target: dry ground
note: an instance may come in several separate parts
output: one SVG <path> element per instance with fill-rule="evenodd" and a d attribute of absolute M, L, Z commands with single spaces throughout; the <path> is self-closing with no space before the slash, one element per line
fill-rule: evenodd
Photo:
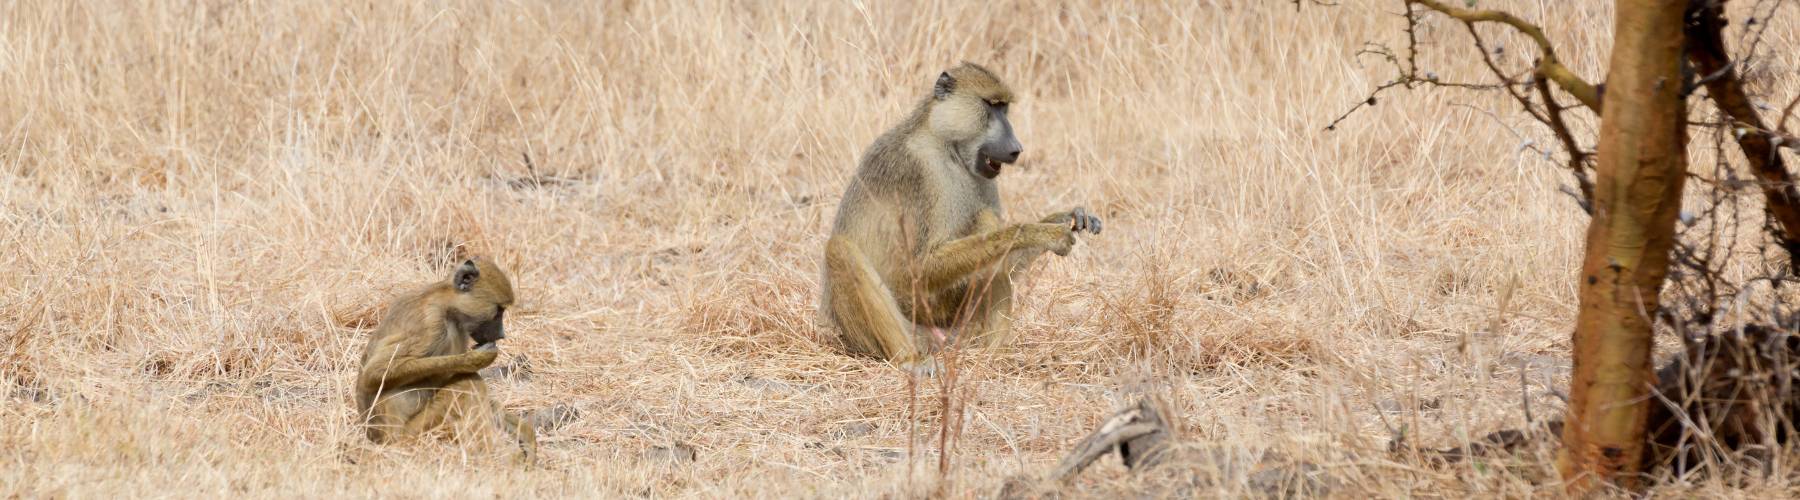
<path fill-rule="evenodd" d="M 1040 474 L 1136 387 L 1155 387 L 1179 409 L 1187 438 L 1247 456 L 1313 461 L 1350 497 L 1552 494 L 1545 465 L 1436 467 L 1385 451 L 1391 427 L 1406 426 L 1413 442 L 1443 447 L 1525 421 L 1521 383 L 1538 418 L 1562 411 L 1551 391 L 1564 383 L 1583 215 L 1556 187 L 1569 181 L 1553 163 L 1521 151 L 1519 132 L 1544 141 L 1504 100 L 1458 92 L 1397 93 L 1328 134 L 1322 126 L 1390 75 L 1377 59 L 1352 57 L 1364 41 L 1400 42 L 1398 1 L 1301 8 L 1278 0 L 1171 2 L 600 2 L 0 1 L 0 375 L 0 496 L 580 496 L 732 497 L 990 495 L 1011 474 Z M 973 353 L 961 381 L 967 417 L 950 476 L 936 475 L 937 387 L 909 396 L 907 378 L 882 363 L 846 356 L 815 314 L 815 289 L 826 227 L 860 150 L 926 92 L 937 71 L 964 59 L 989 64 L 1023 95 L 1013 114 L 1027 157 L 1000 180 L 1014 219 L 1083 204 L 1098 211 L 1108 228 L 1063 259 L 1045 259 L 1017 307 L 1022 340 L 1014 351 Z M 347 382 L 384 299 L 445 274 L 463 254 L 491 255 L 512 270 L 521 297 L 500 362 L 526 373 L 495 382 L 499 398 L 518 412 L 570 407 L 578 418 L 543 434 L 544 463 L 529 471 L 454 445 L 375 448 L 353 426 Z M 1591 78 L 1605 62 L 1610 1 L 1483 1 L 1547 24 L 1567 61 Z M 1792 473 L 1765 480 L 1725 474 L 1664 488 L 1673 495 L 1795 495 L 1800 483 Z M 1435 18 L 1421 33 L 1439 75 L 1480 77 L 1460 27 Z M 1069 487 L 1091 495 L 1158 491 L 1108 458 Z M 1795 57 L 1780 53 L 1763 68 L 1776 96 L 1794 94 Z M 1510 63 L 1524 66 L 1528 46 L 1496 32 Z M 1800 30 L 1780 22 L 1768 43 L 1795 48 Z M 1508 313 L 1495 324 L 1499 293 L 1517 280 Z M 1215 494 L 1246 492 L 1229 480 Z"/>

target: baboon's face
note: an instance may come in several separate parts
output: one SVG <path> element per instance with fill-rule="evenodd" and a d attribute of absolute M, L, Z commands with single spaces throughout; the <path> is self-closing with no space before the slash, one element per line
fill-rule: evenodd
<path fill-rule="evenodd" d="M 449 320 L 454 321 L 462 331 L 467 333 L 477 346 L 498 341 L 504 337 L 504 314 L 513 301 L 513 295 L 509 279 L 503 271 L 485 259 L 476 260 L 472 259 L 464 263 L 451 278 L 457 295 L 449 312 Z"/>
<path fill-rule="evenodd" d="M 974 167 L 977 174 L 989 179 L 995 178 L 1000 172 L 1002 165 L 1011 164 L 1017 161 L 1022 152 L 1022 145 L 1015 136 L 1007 114 L 1009 105 L 1005 102 L 988 100 L 983 102 L 986 113 L 986 127 Z"/>
<path fill-rule="evenodd" d="M 941 74 L 933 88 L 934 103 L 931 112 L 931 127 L 940 137 L 957 146 L 958 154 L 968 154 L 971 145 L 976 158 L 968 167 L 972 174 L 989 179 L 995 178 L 1000 172 L 1002 166 L 1016 162 L 1022 152 L 1022 145 L 1014 134 L 1008 115 L 1008 108 L 1013 99 L 1012 91 L 991 72 L 977 65 L 965 63 Z"/>
<path fill-rule="evenodd" d="M 497 306 L 495 314 L 490 320 L 475 322 L 468 331 L 476 346 L 496 342 L 505 337 L 503 325 L 505 306 Z"/>

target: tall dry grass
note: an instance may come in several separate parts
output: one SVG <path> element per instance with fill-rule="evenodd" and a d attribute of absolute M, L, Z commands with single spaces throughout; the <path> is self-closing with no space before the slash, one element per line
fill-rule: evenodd
<path fill-rule="evenodd" d="M 1436 467 L 1385 452 L 1391 427 L 1405 426 L 1411 442 L 1445 447 L 1524 420 L 1520 384 L 1539 418 L 1562 410 L 1550 392 L 1564 384 L 1583 216 L 1555 187 L 1569 181 L 1553 163 L 1521 151 L 1516 130 L 1544 142 L 1504 100 L 1449 91 L 1391 96 L 1327 134 L 1320 128 L 1389 74 L 1374 60 L 1352 56 L 1366 40 L 1399 43 L 1398 1 L 1298 8 L 1286 1 L 1102 2 L 286 2 L 0 1 L 0 356 L 8 397 L 0 408 L 0 496 L 673 496 L 730 497 L 988 495 L 1009 475 L 1041 473 L 1120 401 L 1121 388 L 1149 381 L 1167 392 L 1188 438 L 1242 454 L 1312 461 L 1331 473 L 1341 494 L 1387 496 L 1537 495 L 1555 491 L 1546 465 Z M 926 92 L 937 71 L 964 59 L 985 63 L 1022 93 L 1013 117 L 1027 156 L 999 181 L 1013 219 L 1084 204 L 1106 219 L 1107 230 L 1062 259 L 1047 258 L 1018 300 L 1018 348 L 969 354 L 959 381 L 969 389 L 954 474 L 937 477 L 930 446 L 906 442 L 912 428 L 936 428 L 930 403 L 911 420 L 904 376 L 881 363 L 843 355 L 814 312 L 816 279 L 828 219 L 862 148 Z M 529 471 L 454 445 L 375 448 L 354 428 L 347 383 L 383 299 L 444 274 L 466 254 L 490 255 L 511 270 L 521 298 L 501 362 L 530 374 L 495 381 L 496 395 L 514 411 L 572 407 L 579 418 L 543 435 L 543 464 Z M 1608 50 L 1609 1 L 1486 1 L 1547 25 L 1567 63 L 1594 78 Z M 1481 77 L 1459 26 L 1433 18 L 1420 34 L 1435 52 L 1425 61 L 1443 76 Z M 1664 488 L 1675 495 L 1794 495 L 1797 478 L 1722 475 Z M 1069 486 L 1087 494 L 1154 491 L 1110 461 Z M 1776 49 L 1763 89 L 1793 96 L 1796 58 Z M 1786 21 L 1769 36 L 1771 47 L 1800 47 L 1800 31 Z M 1524 41 L 1494 33 L 1514 64 L 1528 57 Z M 1506 316 L 1495 321 L 1498 290 L 1517 277 Z"/>

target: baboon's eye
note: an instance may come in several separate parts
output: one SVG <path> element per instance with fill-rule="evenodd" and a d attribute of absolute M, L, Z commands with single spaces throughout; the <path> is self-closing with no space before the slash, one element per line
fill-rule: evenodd
<path fill-rule="evenodd" d="M 998 110 L 1003 111 L 1007 109 L 1009 103 L 1004 101 L 992 100 L 986 101 L 989 106 Z"/>

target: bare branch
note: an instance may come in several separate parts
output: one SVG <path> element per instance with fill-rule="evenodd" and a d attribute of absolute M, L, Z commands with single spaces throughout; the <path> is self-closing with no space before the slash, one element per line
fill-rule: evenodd
<path fill-rule="evenodd" d="M 1559 62 L 1552 45 L 1541 28 L 1504 11 L 1463 9 L 1450 6 L 1435 0 L 1405 0 L 1410 5 L 1417 4 L 1459 20 L 1469 27 L 1472 33 L 1475 24 L 1488 22 L 1508 25 L 1531 39 L 1539 46 L 1540 56 L 1534 71 L 1552 81 L 1587 107 L 1597 113 L 1601 108 L 1601 96 L 1596 87 L 1583 80 Z"/>
<path fill-rule="evenodd" d="M 1388 90 L 1398 87 L 1412 89 L 1422 85 L 1437 87 L 1459 88 L 1471 90 L 1489 90 L 1501 87 L 1505 84 L 1483 84 L 1443 81 L 1434 73 L 1428 71 L 1420 74 L 1416 58 L 1418 54 L 1417 20 L 1409 4 L 1403 16 L 1407 22 L 1406 28 L 1407 40 L 1406 56 L 1402 57 L 1386 45 L 1374 43 L 1365 43 L 1363 48 L 1357 51 L 1353 56 L 1371 55 L 1381 57 L 1394 67 L 1398 73 L 1395 78 L 1373 89 L 1364 99 L 1342 113 L 1328 124 L 1325 130 L 1330 131 L 1357 111 L 1364 107 L 1371 107 L 1377 104 L 1379 95 Z M 1502 74 L 1502 81 L 1512 82 Z"/>
<path fill-rule="evenodd" d="M 1051 475 L 1052 479 L 1058 481 L 1074 476 L 1098 458 L 1115 451 L 1120 443 L 1155 432 L 1158 428 L 1149 424 L 1129 424 L 1118 428 L 1098 431 L 1090 436 L 1077 446 L 1077 450 L 1066 457 Z"/>
<path fill-rule="evenodd" d="M 1795 110 L 1797 105 L 1800 105 L 1800 94 L 1797 94 L 1784 108 L 1777 122 L 1775 130 L 1785 134 L 1787 133 L 1786 126 L 1787 119 L 1792 115 Z"/>
<path fill-rule="evenodd" d="M 1546 108 L 1547 122 L 1556 136 L 1563 144 L 1569 155 L 1568 167 L 1577 181 L 1580 192 L 1576 199 L 1591 216 L 1594 184 L 1587 171 L 1586 163 L 1589 156 L 1581 147 L 1571 132 L 1562 116 L 1563 109 L 1555 100 L 1546 79 L 1542 78 L 1535 78 L 1534 83 Z"/>
<path fill-rule="evenodd" d="M 1520 104 L 1524 111 L 1540 122 L 1547 122 L 1548 118 L 1538 113 L 1530 101 L 1529 97 L 1516 88 L 1517 82 L 1513 77 L 1506 74 L 1493 59 L 1491 52 L 1486 43 L 1472 23 L 1465 23 L 1466 28 L 1478 50 L 1482 55 L 1482 61 L 1497 77 L 1501 78 L 1504 84 L 1500 86 Z"/>
<path fill-rule="evenodd" d="M 1592 155 L 1583 150 L 1570 131 L 1564 114 L 1569 108 L 1557 104 L 1547 82 L 1554 83 L 1572 95 L 1589 110 L 1598 113 L 1600 97 L 1598 90 L 1580 79 L 1557 61 L 1554 51 L 1542 29 L 1505 12 L 1467 10 L 1450 7 L 1434 0 L 1400 0 L 1404 8 L 1406 49 L 1403 55 L 1383 44 L 1367 43 L 1355 56 L 1370 55 L 1381 57 L 1394 67 L 1398 73 L 1395 78 L 1376 87 L 1364 98 L 1330 122 L 1325 130 L 1332 130 L 1360 108 L 1374 106 L 1382 93 L 1395 88 L 1413 89 L 1419 86 L 1460 88 L 1474 90 L 1502 89 L 1532 118 L 1552 129 L 1569 153 L 1569 167 L 1580 189 L 1580 193 L 1572 193 L 1585 212 L 1592 214 L 1593 182 L 1588 173 Z M 1434 73 L 1420 69 L 1418 28 L 1421 14 L 1428 11 L 1435 11 L 1459 20 L 1470 35 L 1483 63 L 1499 82 L 1491 84 L 1445 82 Z M 1500 51 L 1492 48 L 1475 25 L 1490 22 L 1508 25 L 1529 37 L 1540 47 L 1539 55 L 1528 72 L 1532 76 L 1527 80 L 1523 74 L 1510 74 L 1495 57 Z M 1541 108 L 1532 95 L 1534 84 L 1543 103 Z M 1415 10 L 1414 3 L 1423 7 Z"/>
<path fill-rule="evenodd" d="M 1766 201 L 1766 212 L 1780 224 L 1773 235 L 1789 253 L 1791 259 L 1800 259 L 1800 196 L 1778 150 L 1789 138 L 1766 128 L 1727 54 L 1722 35 L 1725 24 L 1721 4 L 1694 1 L 1691 5 L 1687 25 L 1687 55 L 1698 71 L 1709 75 L 1703 80 L 1710 99 L 1736 123 L 1737 131 L 1733 134 L 1752 170 L 1758 178 Z"/>

